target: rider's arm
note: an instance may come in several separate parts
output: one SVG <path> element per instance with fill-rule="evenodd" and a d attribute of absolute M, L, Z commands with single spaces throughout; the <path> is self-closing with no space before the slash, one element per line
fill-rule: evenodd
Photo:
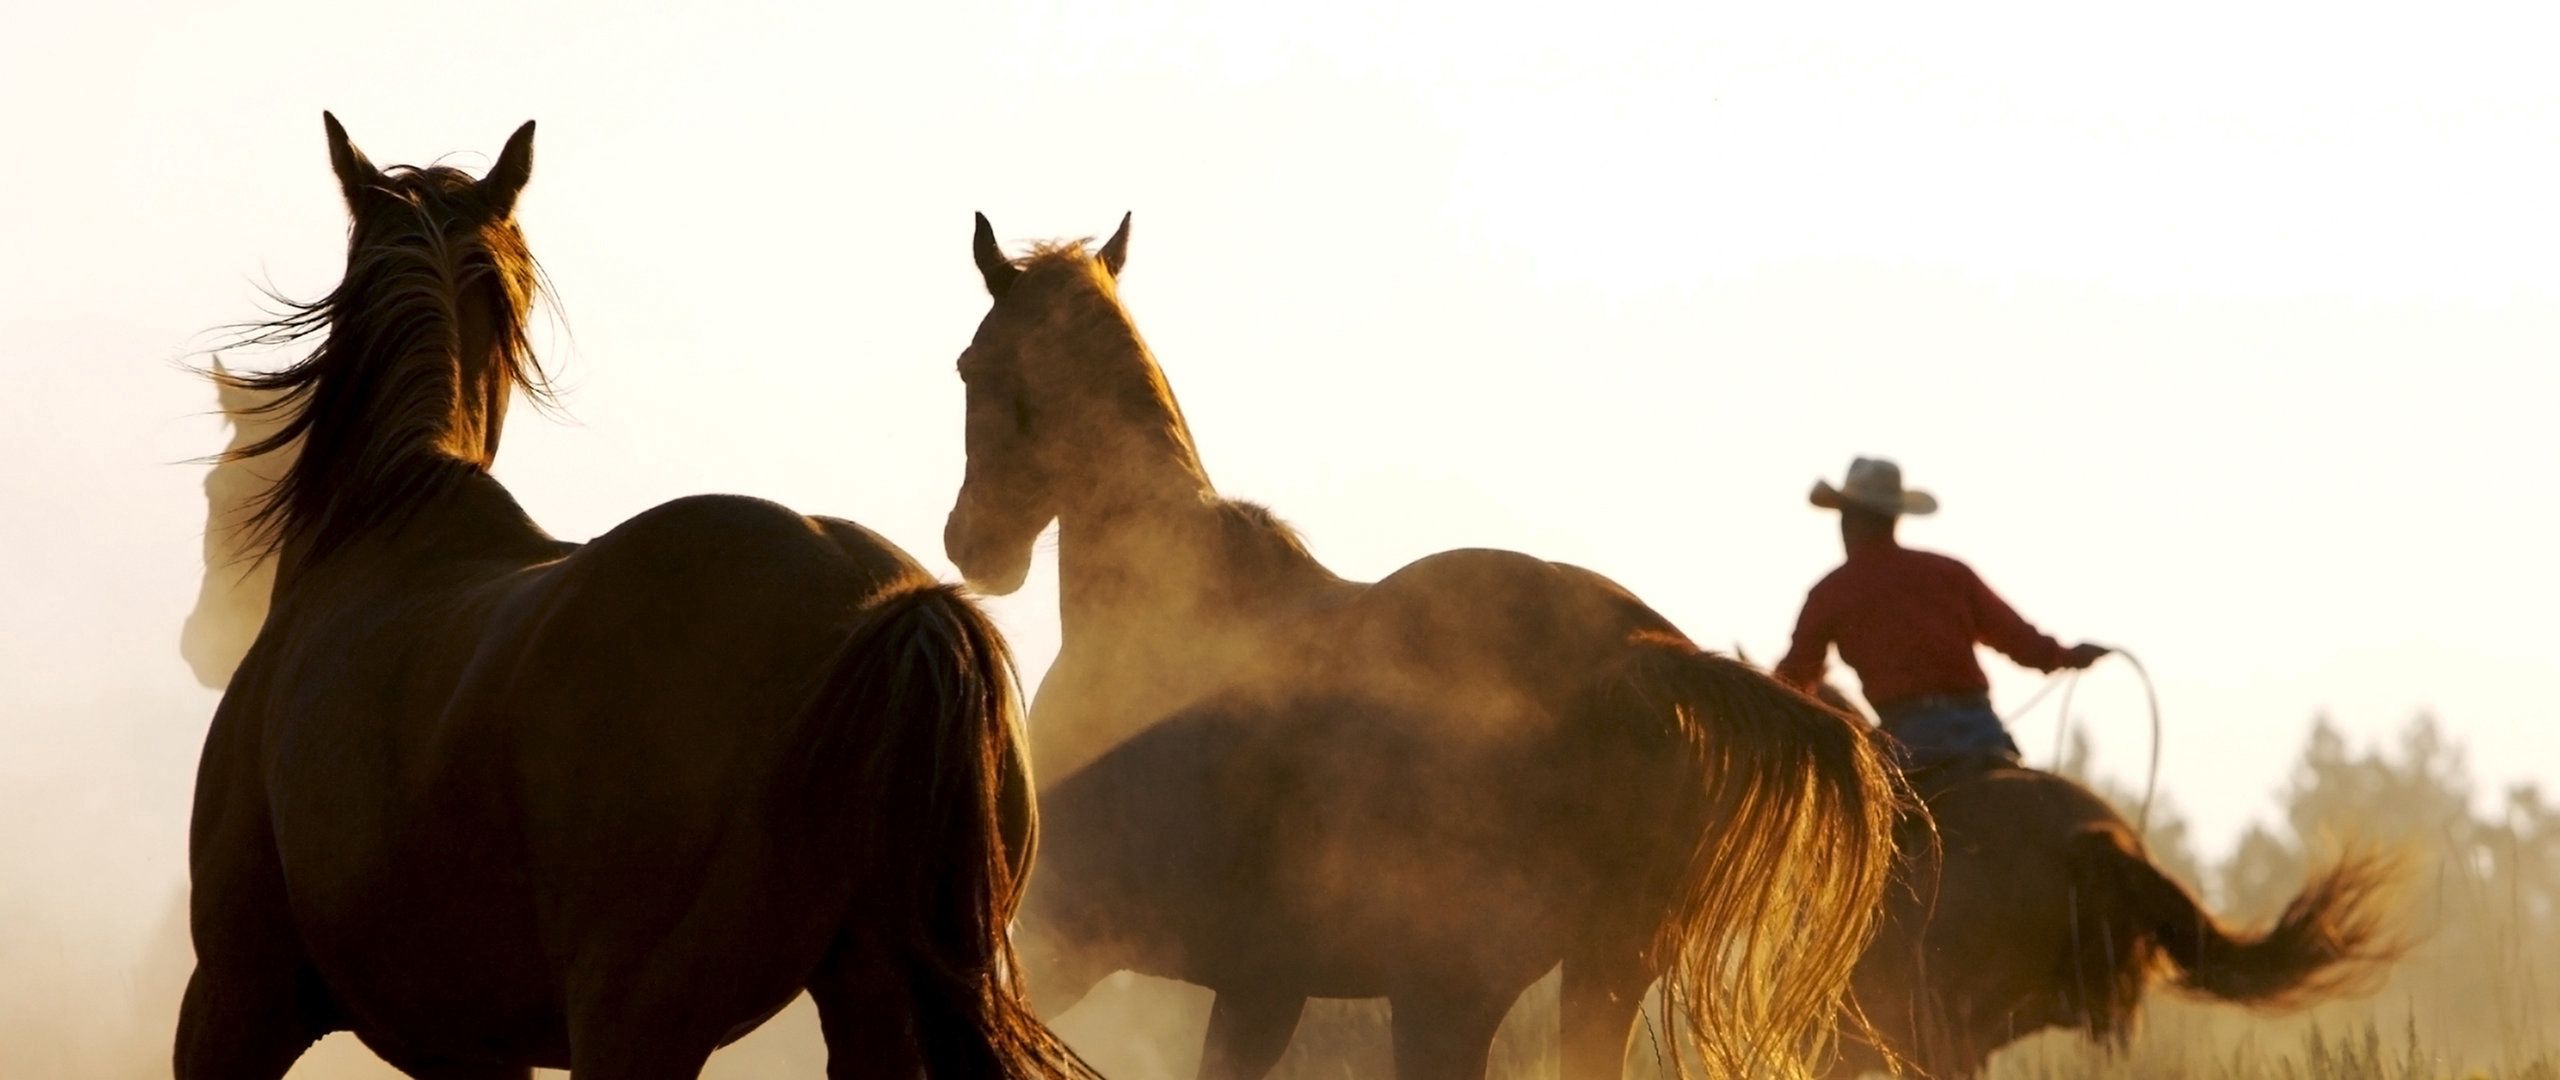
<path fill-rule="evenodd" d="M 2051 672 L 2068 665 L 2070 661 L 2069 650 L 2054 638 L 2041 632 L 2023 618 L 1968 568 L 1967 573 L 1974 599 L 1976 633 L 1979 640 L 2024 666 L 2040 671 Z"/>
<path fill-rule="evenodd" d="M 1792 636 L 1790 649 L 1774 670 L 1780 680 L 1809 693 L 1821 684 L 1832 642 L 1825 592 L 1817 587 L 1804 605 Z"/>

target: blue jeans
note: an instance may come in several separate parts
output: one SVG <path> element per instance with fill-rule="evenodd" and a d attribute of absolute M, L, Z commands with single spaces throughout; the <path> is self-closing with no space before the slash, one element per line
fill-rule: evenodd
<path fill-rule="evenodd" d="M 2022 754 L 1986 698 L 1978 695 L 1930 695 L 1888 703 L 1879 707 L 1880 725 L 1893 739 L 1905 770 L 1917 770 L 1967 757 L 1996 757 L 2016 765 Z"/>

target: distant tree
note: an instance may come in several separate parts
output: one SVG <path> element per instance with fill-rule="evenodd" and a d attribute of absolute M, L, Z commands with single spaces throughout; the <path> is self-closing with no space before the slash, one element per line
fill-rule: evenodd
<path fill-rule="evenodd" d="M 2479 1061 L 2548 1052 L 2560 1035 L 2560 817 L 2530 785 L 2510 790 L 2499 808 L 2484 814 L 2463 754 L 2432 715 L 2420 715 L 2402 730 L 2395 747 L 2355 751 L 2327 719 L 2317 721 L 2285 794 L 2285 833 L 2252 827 L 2217 875 L 2221 893 L 2237 917 L 2269 917 L 2297 890 L 2309 866 L 2348 847 L 2380 847 L 2404 859 L 2406 926 L 2418 944 L 2373 1003 L 2427 1032 L 2431 1044 Z"/>
<path fill-rule="evenodd" d="M 2214 1078 L 2376 1077 L 2382 1080 L 2490 1077 L 2560 1080 L 2560 859 L 2560 810 L 2533 785 L 2517 786 L 2493 802 L 2475 788 L 2462 751 L 2433 716 L 2420 715 L 2385 745 L 2358 750 L 2326 718 L 2316 720 L 2293 774 L 2281 791 L 2281 821 L 2247 829 L 2228 859 L 2200 873 L 2183 823 L 2169 806 L 2155 806 L 2149 842 L 2156 858 L 2177 877 L 2205 884 L 2216 908 L 2243 925 L 2273 918 L 2316 867 L 2349 848 L 2382 849 L 2404 859 L 2403 923 L 2415 946 L 2374 995 L 2287 1016 L 2267 1016 L 2160 995 L 2147 1006 L 2145 1028 L 2129 1055 L 2110 1060 L 2078 1040 L 2056 1035 L 2028 1041 L 1994 1064 L 1994 1080 L 2181 1077 Z M 2075 732 L 2059 766 L 2133 816 L 2141 794 L 2088 774 L 2089 747 Z"/>

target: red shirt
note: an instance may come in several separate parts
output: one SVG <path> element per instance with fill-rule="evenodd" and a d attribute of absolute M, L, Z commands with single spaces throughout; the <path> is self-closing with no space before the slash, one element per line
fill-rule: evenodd
<path fill-rule="evenodd" d="M 1973 649 L 1977 642 L 1989 645 L 2027 667 L 2049 672 L 2064 665 L 2067 648 L 2026 622 L 1963 563 L 1943 555 L 1909 549 L 1887 540 L 1863 543 L 1851 549 L 1845 562 L 1814 586 L 1801 613 L 1790 650 L 1775 672 L 1781 679 L 1808 690 L 1821 680 L 1830 648 L 1836 645 L 1843 661 L 1858 674 L 1868 702 L 1878 705 L 1914 695 L 1986 692 L 1989 684 Z"/>

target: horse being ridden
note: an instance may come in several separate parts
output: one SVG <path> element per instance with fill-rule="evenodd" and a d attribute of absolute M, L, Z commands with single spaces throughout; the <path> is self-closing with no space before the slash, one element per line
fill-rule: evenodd
<path fill-rule="evenodd" d="M 274 395 L 275 432 L 228 455 L 238 461 L 299 447 L 254 519 L 276 561 L 273 607 L 213 718 L 200 770 L 192 827 L 192 931 L 198 962 L 185 996 L 174 1059 L 178 1078 L 278 1078 L 319 1035 L 345 1029 L 413 1076 L 527 1077 L 532 1066 L 565 1067 L 582 1080 L 695 1076 L 707 1055 L 810 990 L 831 1046 L 831 1076 L 1060 1076 L 1079 1070 L 1019 997 L 1006 935 L 1036 827 L 1005 645 L 976 606 L 862 527 L 742 497 L 690 497 L 655 508 L 582 546 L 548 537 L 489 474 L 509 396 L 544 386 L 523 325 L 539 278 L 511 212 L 530 174 L 532 123 L 516 132 L 484 180 L 447 167 L 375 169 L 327 118 L 331 159 L 353 217 L 347 272 L 333 293 L 266 326 L 264 342 L 326 335 L 310 357 L 274 374 L 227 376 L 232 386 Z"/>
<path fill-rule="evenodd" d="M 1854 996 L 1874 1031 L 1843 1030 L 1843 1073 L 1884 1067 L 1889 1055 L 1940 1079 L 1974 1075 L 2002 1045 L 2048 1026 L 2077 1026 L 2105 1045 L 2121 1046 L 2147 985 L 2165 974 L 2205 998 L 2267 1007 L 2302 1003 L 2351 990 L 2397 952 L 2383 931 L 2385 864 L 2363 857 L 2344 859 L 2313 879 L 2272 927 L 2256 934 L 2228 930 L 2147 857 L 2138 834 L 2098 796 L 2065 776 L 2017 767 L 2016 746 L 1990 707 L 1973 645 L 1983 641 L 2041 670 L 2086 667 L 2109 650 L 2088 644 L 2068 648 L 2034 629 L 1960 562 L 1900 547 L 1894 535 L 1898 516 L 1934 512 L 1933 496 L 1904 489 L 1897 465 L 1861 457 L 1838 487 L 1818 482 L 1812 504 L 1840 512 L 1848 562 L 1815 588 L 1777 673 L 1847 712 L 1855 707 L 1820 675 L 1831 644 L 1857 669 L 1928 808 L 1900 828 L 1904 875 L 1889 893 L 1884 929 L 1857 965 Z"/>
<path fill-rule="evenodd" d="M 2229 928 L 2149 858 L 2134 828 L 2093 792 L 2066 777 L 2037 770 L 1993 765 L 1937 770 L 1920 780 L 1936 830 L 1905 828 L 1905 875 L 1890 892 L 1884 928 L 1859 963 L 1852 985 L 1872 1031 L 1843 1030 L 1842 1076 L 1884 1068 L 1888 1054 L 1938 1080 L 1975 1076 L 2000 1047 L 2047 1027 L 2077 1027 L 2105 1048 L 2120 1049 L 2132 1031 L 2140 1000 L 2156 981 L 2203 999 L 2272 1010 L 2301 1007 L 2365 989 L 2401 951 L 2384 897 L 2393 876 L 2389 863 L 2365 854 L 2343 857 L 2312 877 L 2270 925 L 2252 931 Z"/>
<path fill-rule="evenodd" d="M 1900 516 L 1933 514 L 1937 500 L 1926 492 L 1904 490 L 1899 467 L 1888 460 L 1858 458 L 1840 488 L 1818 481 L 1809 498 L 1814 506 L 1838 511 L 1846 560 L 1813 588 L 1797 621 L 1789 650 L 1774 670 L 1781 679 L 1808 691 L 1820 682 L 1832 646 L 1861 677 L 1862 687 L 1894 744 L 1899 762 L 1915 770 L 1968 762 L 2018 762 L 2016 745 L 1991 706 L 1976 646 L 1986 644 L 2037 670 L 2084 669 L 2110 651 L 2093 643 L 2067 647 L 2027 622 L 1969 567 L 1949 556 L 1902 547 L 1895 534 Z"/>
<path fill-rule="evenodd" d="M 959 364 L 967 395 L 967 474 L 946 530 L 946 551 L 978 588 L 1009 593 L 1026 578 L 1036 536 L 1057 521 L 1063 644 L 1031 711 L 1048 846 L 1021 924 L 1033 990 L 1052 1017 L 1116 969 L 1183 979 L 1216 991 L 1202 1074 L 1260 1078 L 1282 1054 L 1308 997 L 1389 997 L 1399 1077 L 1480 1077 L 1495 1029 L 1522 989 L 1562 962 L 1565 1075 L 1616 1078 L 1643 993 L 1658 979 L 1719 1073 L 1791 1070 L 1826 1035 L 1881 898 L 1897 796 L 1879 747 L 1861 725 L 1734 661 L 1702 652 L 1627 591 L 1590 571 L 1507 552 L 1465 549 L 1427 557 L 1374 584 L 1337 578 L 1263 509 L 1219 498 L 1202 468 L 1180 409 L 1115 291 L 1127 250 L 1127 223 L 1097 252 L 1066 244 L 1008 260 L 980 216 L 975 257 L 994 302 Z"/>

